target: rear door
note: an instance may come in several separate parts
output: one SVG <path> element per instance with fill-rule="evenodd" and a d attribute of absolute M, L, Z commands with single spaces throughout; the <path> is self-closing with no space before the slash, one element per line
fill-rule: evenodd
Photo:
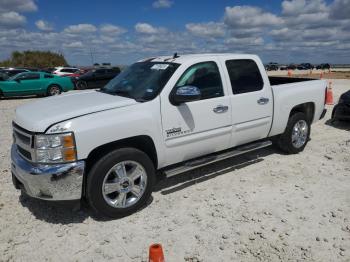
<path fill-rule="evenodd" d="M 266 76 L 262 76 L 260 72 L 264 72 L 263 65 L 256 59 L 252 58 L 232 59 L 228 59 L 223 56 L 221 61 L 225 69 L 227 83 L 230 88 L 230 99 L 232 119 L 233 128 L 232 131 L 231 146 L 235 146 L 264 138 L 266 138 L 269 132 L 272 123 L 273 111 L 273 97 L 271 88 Z"/>
<path fill-rule="evenodd" d="M 161 92 L 161 110 L 163 130 L 163 135 L 165 143 L 168 162 L 168 165 L 211 153 L 227 148 L 231 134 L 231 111 L 229 106 L 230 102 L 226 87 L 222 82 L 223 76 L 217 61 L 205 61 L 187 66 L 183 65 L 181 75 L 172 86 L 171 90 L 181 86 L 195 86 L 199 88 L 202 95 L 201 100 L 184 103 L 180 105 L 175 105 L 171 103 L 169 97 L 171 92 Z"/>

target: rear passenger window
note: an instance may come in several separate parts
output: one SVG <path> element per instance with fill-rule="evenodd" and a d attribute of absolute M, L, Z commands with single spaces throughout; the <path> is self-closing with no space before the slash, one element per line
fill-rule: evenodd
<path fill-rule="evenodd" d="M 230 60 L 226 61 L 226 65 L 229 75 L 233 94 L 239 94 L 251 92 L 258 91 L 262 89 L 264 84 L 259 69 L 256 64 L 253 60 L 248 60 Z"/>
<path fill-rule="evenodd" d="M 45 73 L 44 78 L 53 78 L 53 75 L 50 75 L 46 74 Z"/>
<path fill-rule="evenodd" d="M 215 62 L 205 62 L 203 63 L 199 63 L 189 67 L 181 77 L 176 85 L 176 89 L 178 87 L 189 85 L 190 86 L 194 86 L 200 89 L 201 93 L 201 99 L 208 99 L 216 97 L 219 97 L 224 95 L 220 74 L 217 66 Z"/>

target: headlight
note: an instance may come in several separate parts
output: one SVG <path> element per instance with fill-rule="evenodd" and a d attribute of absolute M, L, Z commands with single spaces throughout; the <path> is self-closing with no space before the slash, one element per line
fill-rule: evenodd
<path fill-rule="evenodd" d="M 35 135 L 35 142 L 34 146 L 35 150 L 36 160 L 37 163 L 55 163 L 72 162 L 77 160 L 77 156 L 74 137 L 73 133 L 67 133 L 63 134 L 43 135 Z"/>

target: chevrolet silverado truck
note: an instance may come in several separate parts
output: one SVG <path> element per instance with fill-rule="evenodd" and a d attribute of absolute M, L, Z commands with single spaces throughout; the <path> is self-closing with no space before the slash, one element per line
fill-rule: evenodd
<path fill-rule="evenodd" d="M 150 197 L 156 181 L 156 174 L 176 175 L 210 163 L 269 146 L 274 142 L 286 153 L 295 154 L 301 152 L 309 141 L 311 125 L 325 115 L 326 81 L 281 77 L 268 77 L 258 56 L 243 54 L 199 54 L 150 58 L 132 64 L 100 90 L 74 91 L 67 94 L 42 99 L 18 107 L 13 121 L 12 176 L 15 187 L 32 197 L 48 200 L 85 200 L 93 210 L 100 214 L 114 218 L 128 215 L 140 209 Z"/>

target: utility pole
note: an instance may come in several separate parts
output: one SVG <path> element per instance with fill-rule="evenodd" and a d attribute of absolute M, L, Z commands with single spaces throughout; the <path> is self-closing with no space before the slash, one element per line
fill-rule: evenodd
<path fill-rule="evenodd" d="M 92 66 L 94 63 L 93 53 L 91 47 L 90 48 L 90 53 Z"/>

